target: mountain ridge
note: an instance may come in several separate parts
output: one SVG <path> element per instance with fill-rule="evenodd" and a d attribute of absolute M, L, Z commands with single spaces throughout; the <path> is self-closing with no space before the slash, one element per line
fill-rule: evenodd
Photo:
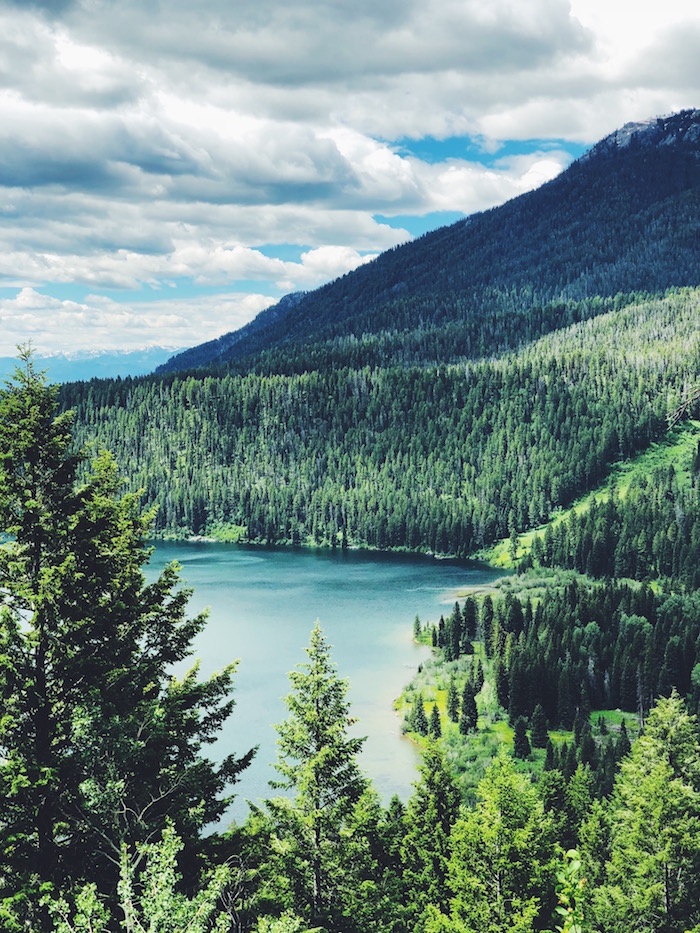
<path fill-rule="evenodd" d="M 316 291 L 293 297 L 230 340 L 213 342 L 214 364 L 111 384 L 64 387 L 63 405 L 75 409 L 79 443 L 118 450 L 131 489 L 143 489 L 148 505 L 158 505 L 157 531 L 175 536 L 224 535 L 257 542 L 401 548 L 467 556 L 495 540 L 533 527 L 601 481 L 614 463 L 648 447 L 667 431 L 669 412 L 675 411 L 700 373 L 700 224 L 700 162 L 694 136 L 699 117 L 695 111 L 646 130 L 662 144 L 639 145 L 638 129 L 608 142 L 596 158 L 575 162 L 563 175 L 534 192 L 380 255 L 373 262 Z"/>
<path fill-rule="evenodd" d="M 651 146 L 686 144 L 697 147 L 700 142 L 700 109 L 689 109 L 673 114 L 660 116 L 641 122 L 629 122 L 605 137 L 579 158 L 585 160 L 602 151 L 619 150 L 635 145 L 642 147 Z"/>
<path fill-rule="evenodd" d="M 48 380 L 54 383 L 62 383 L 95 379 L 105 379 L 135 377 L 148 375 L 159 365 L 172 356 L 175 348 L 169 347 L 146 346 L 133 350 L 77 350 L 69 352 L 35 353 L 34 360 L 38 369 L 45 372 Z M 0 380 L 10 378 L 16 369 L 17 357 L 0 357 Z"/>
<path fill-rule="evenodd" d="M 692 110 L 640 124 L 628 124 L 601 140 L 555 179 L 500 206 L 470 216 L 381 254 L 377 259 L 312 292 L 287 296 L 240 330 L 174 357 L 157 369 L 160 373 L 203 366 L 231 365 L 242 370 L 262 364 L 273 370 L 285 348 L 313 345 L 323 353 L 340 340 L 367 341 L 371 335 L 388 345 L 396 335 L 433 336 L 445 342 L 445 328 L 451 328 L 449 342 L 454 345 L 453 359 L 476 358 L 482 353 L 499 352 L 571 321 L 551 319 L 540 325 L 533 321 L 550 303 L 578 301 L 640 291 L 659 294 L 670 287 L 700 285 L 697 256 L 700 239 L 700 110 Z M 411 350 L 409 362 L 422 362 L 417 351 Z"/>

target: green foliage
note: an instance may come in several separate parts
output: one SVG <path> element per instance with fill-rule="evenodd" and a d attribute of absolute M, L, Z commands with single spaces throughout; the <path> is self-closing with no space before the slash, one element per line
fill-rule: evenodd
<path fill-rule="evenodd" d="M 520 717 L 515 721 L 514 734 L 514 738 L 513 753 L 516 758 L 524 759 L 528 758 L 531 752 L 531 748 L 527 733 L 527 726 L 524 718 Z"/>
<path fill-rule="evenodd" d="M 177 871 L 176 856 L 183 846 L 172 827 L 165 827 L 161 842 L 141 845 L 139 855 L 145 859 L 145 866 L 136 886 L 132 864 L 126 845 L 122 850 L 121 873 L 118 890 L 121 906 L 124 913 L 124 926 L 127 933 L 206 933 L 211 930 L 221 933 L 231 930 L 231 922 L 226 912 L 218 909 L 217 905 L 230 878 L 227 865 L 220 866 L 204 888 L 190 899 L 176 889 L 181 879 Z"/>
<path fill-rule="evenodd" d="M 300 933 L 306 929 L 304 921 L 293 913 L 292 910 L 285 911 L 279 918 L 265 917 L 260 919 L 256 928 L 256 933 Z"/>
<path fill-rule="evenodd" d="M 646 447 L 666 431 L 666 414 L 698 368 L 697 293 L 677 293 L 644 305 L 634 304 L 519 349 L 506 359 L 473 361 L 466 367 L 311 366 L 298 373 L 174 376 L 65 387 L 64 402 L 76 408 L 79 439 L 117 450 L 132 489 L 144 488 L 147 503 L 158 503 L 158 531 L 174 535 L 211 534 L 222 525 L 246 529 L 249 541 L 331 544 L 338 541 L 380 548 L 404 548 L 465 556 L 504 535 L 533 526 L 604 478 L 611 464 Z"/>
<path fill-rule="evenodd" d="M 364 740 L 347 734 L 354 721 L 346 698 L 347 684 L 338 677 L 330 656 L 330 648 L 317 622 L 312 632 L 307 650 L 308 662 L 289 674 L 293 688 L 286 698 L 288 718 L 277 725 L 279 753 L 276 768 L 282 778 L 271 785 L 287 790 L 292 796 L 278 796 L 266 802 L 273 826 L 272 887 L 282 884 L 287 888 L 281 895 L 290 899 L 289 906 L 310 921 L 335 925 L 350 905 L 345 899 L 364 868 L 362 852 L 369 821 L 376 820 L 376 810 L 368 793 L 368 781 L 359 769 L 356 759 Z"/>
<path fill-rule="evenodd" d="M 585 929 L 582 902 L 582 897 L 586 882 L 581 872 L 582 864 L 578 853 L 574 848 L 566 851 L 560 850 L 560 858 L 562 863 L 556 874 L 558 905 L 556 909 L 557 918 L 560 922 L 555 928 L 560 933 L 584 933 Z"/>
<path fill-rule="evenodd" d="M 691 678 L 700 645 L 700 601 L 697 592 L 671 595 L 657 594 L 648 586 L 630 586 L 628 582 L 610 580 L 596 584 L 570 575 L 543 589 L 528 630 L 519 633 L 506 610 L 506 600 L 496 605 L 502 607 L 494 653 L 495 682 L 500 704 L 509 709 L 510 717 L 533 717 L 538 703 L 550 723 L 568 730 L 574 728 L 579 757 L 594 770 L 605 767 L 587 724 L 591 708 L 616 709 L 645 716 L 656 696 L 669 694 L 673 688 L 693 697 Z M 510 606 L 520 605 L 518 596 L 509 595 Z M 618 758 L 625 754 L 622 745 Z M 620 741 L 626 741 L 621 729 Z"/>
<path fill-rule="evenodd" d="M 453 828 L 448 877 L 449 909 L 442 908 L 443 918 L 433 909 L 426 933 L 486 930 L 496 933 L 526 932 L 541 928 L 540 923 L 551 909 L 554 875 L 552 826 L 536 790 L 525 776 L 518 774 L 510 760 L 502 752 L 494 761 L 479 785 L 477 807 L 459 819 Z M 434 908 L 441 906 L 434 900 Z"/>
<path fill-rule="evenodd" d="M 426 736 L 429 734 L 430 726 L 426 713 L 422 694 L 419 692 L 414 699 L 413 706 L 410 713 L 408 724 L 410 729 L 421 736 Z"/>
<path fill-rule="evenodd" d="M 668 699 L 661 699 L 649 715 L 644 732 L 633 745 L 631 753 L 623 760 L 610 804 L 609 823 L 609 854 L 604 868 L 605 879 L 592 896 L 594 916 L 601 931 L 615 931 L 626 927 L 651 933 L 679 933 L 700 920 L 700 738 L 696 719 L 689 715 L 680 697 L 674 693 Z"/>
<path fill-rule="evenodd" d="M 467 678 L 463 689 L 461 705 L 461 712 L 459 722 L 459 730 L 461 734 L 465 735 L 477 729 L 478 714 L 475 696 L 475 685 Z"/>
<path fill-rule="evenodd" d="M 24 353 L 14 381 L 0 393 L 0 526 L 5 536 L 0 547 L 0 694 L 4 703 L 0 725 L 0 788 L 4 801 L 0 830 L 0 897 L 9 916 L 40 931 L 48 921 L 36 906 L 49 883 L 60 889 L 96 878 L 100 892 L 115 893 L 122 847 L 150 838 L 171 820 L 186 846 L 185 859 L 194 860 L 202 849 L 200 830 L 223 814 L 230 798 L 225 796 L 248 759 L 237 760 L 231 754 L 216 766 L 201 754 L 232 709 L 233 664 L 206 681 L 198 681 L 196 666 L 179 681 L 171 675 L 173 665 L 185 659 L 206 617 L 186 618 L 188 591 L 178 589 L 177 567 L 169 566 L 154 584 L 146 585 L 142 569 L 150 553 L 144 546 L 153 515 L 141 511 L 137 495 L 120 495 L 120 481 L 112 458 L 102 454 L 80 484 L 76 477 L 82 458 L 71 450 L 71 415 L 56 413 L 55 393 L 33 369 L 30 353 Z"/>
<path fill-rule="evenodd" d="M 130 857 L 125 845 L 122 852 L 120 878 L 118 888 L 120 910 L 124 918 L 120 926 L 127 933 L 227 933 L 232 927 L 230 917 L 217 906 L 229 880 L 228 866 L 221 866 L 207 882 L 205 886 L 191 898 L 177 890 L 181 877 L 177 871 L 176 859 L 183 845 L 171 826 L 165 828 L 160 842 L 140 845 L 137 858 Z M 54 922 L 55 933 L 106 933 L 114 928 L 109 911 L 99 899 L 95 885 L 91 882 L 76 893 L 74 912 L 65 897 L 47 900 L 49 912 Z M 142 860 L 146 863 L 140 871 L 136 869 Z"/>
<path fill-rule="evenodd" d="M 537 703 L 532 714 L 531 725 L 531 743 L 534 748 L 546 748 L 549 740 L 549 736 L 547 730 L 547 720 L 543 709 L 541 703 Z"/>
<path fill-rule="evenodd" d="M 700 533 L 700 509 L 699 484 L 690 475 L 688 440 L 694 440 L 698 428 L 694 425 L 682 432 L 676 431 L 676 442 L 658 446 L 653 455 L 638 458 L 645 463 L 655 460 L 658 465 L 644 471 L 641 464 L 620 473 L 612 490 L 590 496 L 583 506 L 570 511 L 551 526 L 550 545 L 545 553 L 538 537 L 531 545 L 536 562 L 543 566 L 560 566 L 598 577 L 612 575 L 642 580 L 656 578 L 677 589 L 680 582 L 692 590 L 698 587 L 698 537 Z"/>
<path fill-rule="evenodd" d="M 449 681 L 446 704 L 448 717 L 451 722 L 458 722 L 460 706 L 459 696 L 454 676 L 451 676 Z"/>
<path fill-rule="evenodd" d="M 459 812 L 460 798 L 459 792 L 446 766 L 442 753 L 434 742 L 428 742 L 424 750 L 419 779 L 406 808 L 405 823 L 406 829 L 401 848 L 401 855 L 408 900 L 407 911 L 409 929 L 417 931 L 422 929 L 424 911 L 430 905 L 445 905 L 447 898 L 446 882 L 449 857 L 449 838 Z"/>

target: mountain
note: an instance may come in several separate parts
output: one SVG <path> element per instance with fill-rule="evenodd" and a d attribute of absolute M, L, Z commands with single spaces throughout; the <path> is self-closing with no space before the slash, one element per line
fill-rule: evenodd
<path fill-rule="evenodd" d="M 35 362 L 38 369 L 45 371 L 49 381 L 55 383 L 89 380 L 95 378 L 112 378 L 143 375 L 153 372 L 157 366 L 169 358 L 173 348 L 149 347 L 131 351 L 77 351 L 73 353 L 58 353 L 47 356 L 35 355 Z M 0 381 L 10 377 L 17 365 L 17 357 L 0 357 Z"/>
<path fill-rule="evenodd" d="M 265 542 L 391 547 L 467 556 L 503 536 L 512 541 L 605 480 L 613 464 L 626 459 L 667 435 L 669 419 L 694 393 L 700 371 L 700 166 L 698 141 L 699 111 L 618 130 L 544 188 L 379 256 L 374 262 L 313 293 L 292 296 L 241 331 L 185 355 L 186 371 L 163 371 L 147 377 L 64 386 L 62 403 L 75 410 L 77 442 L 113 450 L 132 490 L 143 489 L 147 504 L 158 505 L 157 532 L 178 536 L 203 534 Z M 641 541 L 638 530 L 624 543 L 625 555 Z"/>
<path fill-rule="evenodd" d="M 270 328 L 283 326 L 294 308 L 304 297 L 304 293 L 291 293 L 282 298 L 277 304 L 259 313 L 254 320 L 237 331 L 227 333 L 221 337 L 183 351 L 157 366 L 157 372 L 163 372 L 201 367 L 223 362 L 235 355 L 237 345 L 254 335 L 260 334 L 264 335 Z"/>
<path fill-rule="evenodd" d="M 601 141 L 554 180 L 499 207 L 469 217 L 380 255 L 376 260 L 311 293 L 287 297 L 240 330 L 174 357 L 158 369 L 163 372 L 230 363 L 238 370 L 301 371 L 321 365 L 429 364 L 451 362 L 499 352 L 606 309 L 617 294 L 657 294 L 671 287 L 700 285 L 700 109 L 641 123 L 628 124 Z"/>

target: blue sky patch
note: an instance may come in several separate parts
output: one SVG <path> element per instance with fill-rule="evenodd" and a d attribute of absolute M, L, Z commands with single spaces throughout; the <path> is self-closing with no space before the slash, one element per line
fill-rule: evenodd
<path fill-rule="evenodd" d="M 464 136 L 437 139 L 430 136 L 417 140 L 402 137 L 393 144 L 402 156 L 410 155 L 430 164 L 436 164 L 456 159 L 472 162 L 491 168 L 498 167 L 499 163 L 510 158 L 539 152 L 562 151 L 569 153 L 572 161 L 579 157 L 591 147 L 587 145 L 574 143 L 561 139 L 546 139 L 510 140 L 499 143 L 497 149 L 489 151 L 482 140 Z"/>

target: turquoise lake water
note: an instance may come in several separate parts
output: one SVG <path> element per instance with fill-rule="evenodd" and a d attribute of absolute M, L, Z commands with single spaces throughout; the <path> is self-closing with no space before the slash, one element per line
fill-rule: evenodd
<path fill-rule="evenodd" d="M 181 579 L 194 593 L 190 603 L 191 615 L 209 607 L 209 622 L 196 641 L 194 656 L 200 659 L 203 676 L 238 658 L 239 664 L 235 679 L 236 706 L 211 754 L 243 753 L 256 744 L 260 747 L 252 764 L 241 776 L 229 817 L 241 821 L 247 812 L 246 800 L 258 801 L 273 794 L 267 782 L 275 778 L 276 736 L 273 724 L 285 718 L 284 696 L 290 691 L 288 672 L 306 660 L 305 646 L 317 618 L 326 636 L 338 673 L 349 681 L 349 695 L 358 735 L 367 736 L 360 762 L 386 803 L 394 792 L 405 801 L 410 796 L 419 756 L 411 743 L 400 734 L 400 720 L 391 705 L 429 652 L 411 641 L 415 614 L 425 623 L 451 611 L 459 589 L 494 579 L 494 572 L 479 565 L 424 557 L 380 554 L 356 551 L 338 552 L 238 546 L 201 542 L 158 542 L 149 566 L 149 577 L 175 558 L 182 566 Z"/>

